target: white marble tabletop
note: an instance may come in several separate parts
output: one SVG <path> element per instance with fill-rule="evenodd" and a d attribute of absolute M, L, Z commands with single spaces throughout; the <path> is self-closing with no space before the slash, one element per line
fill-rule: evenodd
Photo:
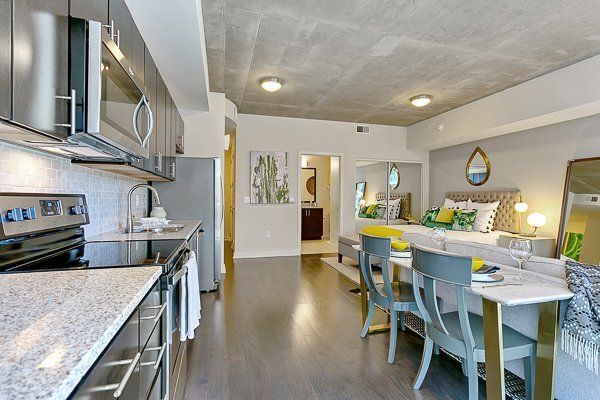
<path fill-rule="evenodd" d="M 0 386 L 0 399 L 63 399 L 67 398 L 160 276 L 161 267 L 150 267 L 98 269 L 8 274 L 0 275 Z"/>
<path fill-rule="evenodd" d="M 497 266 L 501 269 L 497 273 L 505 278 L 499 282 L 473 282 L 469 290 L 473 293 L 500 304 L 508 306 L 512 306 L 543 303 L 545 302 L 570 299 L 574 295 L 568 288 L 565 280 L 547 276 L 537 273 L 529 271 L 520 271 L 516 268 L 486 261 L 486 265 L 492 265 Z M 412 268 L 412 259 L 391 257 L 390 262 L 406 268 Z M 359 251 L 359 246 L 356 245 L 352 247 Z"/>
<path fill-rule="evenodd" d="M 132 241 L 155 240 L 188 240 L 197 229 L 202 224 L 202 220 L 172 220 L 170 224 L 178 224 L 186 226 L 181 231 L 177 232 L 163 232 L 149 233 L 145 232 L 128 234 L 124 233 L 122 229 L 114 231 L 103 233 L 86 238 L 87 241 Z"/>

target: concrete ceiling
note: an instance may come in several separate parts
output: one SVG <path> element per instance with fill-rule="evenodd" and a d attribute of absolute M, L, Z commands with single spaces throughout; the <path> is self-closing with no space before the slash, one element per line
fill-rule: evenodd
<path fill-rule="evenodd" d="M 571 171 L 570 187 L 569 189 L 572 193 L 581 194 L 600 194 L 600 160 L 589 160 L 591 161 L 573 163 Z"/>
<path fill-rule="evenodd" d="M 223 92 L 245 113 L 407 126 L 600 53 L 600 0 L 306 0 L 202 0 L 206 39 L 210 86 L 212 91 Z M 259 81 L 267 76 L 277 76 L 285 82 L 280 92 L 266 93 L 260 88 Z M 428 107 L 417 109 L 409 105 L 409 97 L 423 93 L 434 95 L 434 100 Z"/>

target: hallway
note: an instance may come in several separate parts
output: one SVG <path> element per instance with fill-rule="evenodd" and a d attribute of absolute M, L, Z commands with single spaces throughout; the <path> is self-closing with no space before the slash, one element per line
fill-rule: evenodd
<path fill-rule="evenodd" d="M 202 295 L 202 321 L 189 352 L 189 372 L 186 391 L 187 399 L 417 399 L 466 399 L 467 386 L 459 365 L 445 356 L 435 357 L 428 376 L 421 391 L 413 391 L 411 385 L 419 364 L 423 341 L 413 334 L 400 332 L 395 365 L 387 364 L 388 334 L 374 334 L 365 339 L 360 339 L 360 297 L 348 291 L 356 286 L 351 281 L 320 261 L 321 255 L 309 255 L 300 257 L 286 257 L 236 260 L 233 267 L 228 265 L 228 272 L 218 292 Z M 378 313 L 375 323 L 384 322 L 384 313 Z M 480 382 L 480 398 L 485 398 L 483 386 Z"/>

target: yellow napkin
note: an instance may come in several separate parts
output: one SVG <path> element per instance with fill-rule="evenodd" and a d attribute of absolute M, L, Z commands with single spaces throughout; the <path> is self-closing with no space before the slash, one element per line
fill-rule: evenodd
<path fill-rule="evenodd" d="M 367 235 L 381 237 L 385 238 L 402 239 L 403 231 L 385 226 L 370 226 L 363 228 L 360 232 Z"/>
<path fill-rule="evenodd" d="M 405 251 L 408 247 L 408 242 L 398 241 L 400 240 L 395 240 L 391 242 L 391 248 L 396 251 L 401 252 Z"/>
<path fill-rule="evenodd" d="M 472 270 L 475 272 L 482 268 L 484 264 L 484 260 L 482 258 L 478 257 L 472 257 Z"/>

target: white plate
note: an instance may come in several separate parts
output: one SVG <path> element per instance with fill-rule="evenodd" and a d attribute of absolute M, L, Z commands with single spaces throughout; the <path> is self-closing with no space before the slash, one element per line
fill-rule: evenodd
<path fill-rule="evenodd" d="M 499 282 L 503 280 L 504 278 L 503 276 L 497 273 L 491 274 L 480 274 L 472 273 L 472 281 L 477 282 Z"/>

